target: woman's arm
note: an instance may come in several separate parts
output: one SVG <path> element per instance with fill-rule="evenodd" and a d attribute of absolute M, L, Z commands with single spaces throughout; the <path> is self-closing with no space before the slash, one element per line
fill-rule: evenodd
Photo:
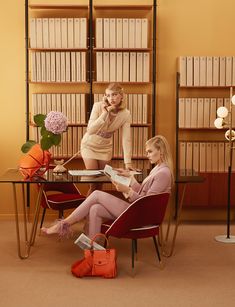
<path fill-rule="evenodd" d="M 108 115 L 108 112 L 104 110 L 100 115 L 100 103 L 94 103 L 88 123 L 87 130 L 87 132 L 90 134 L 94 134 L 98 132 L 99 130 L 103 125 L 104 124 L 106 119 Z"/>
<path fill-rule="evenodd" d="M 131 130 L 130 126 L 131 122 L 131 116 L 128 110 L 128 114 L 129 113 L 125 122 L 122 126 L 121 128 L 122 132 L 122 142 L 124 157 L 124 162 L 126 166 L 127 167 L 131 166 L 132 145 L 131 138 Z"/>

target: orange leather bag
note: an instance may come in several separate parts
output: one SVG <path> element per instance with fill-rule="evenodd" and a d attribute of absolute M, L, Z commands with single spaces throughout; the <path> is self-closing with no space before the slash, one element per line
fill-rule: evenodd
<path fill-rule="evenodd" d="M 19 165 L 19 169 L 25 179 L 29 179 L 36 175 L 40 176 L 41 175 L 43 174 L 48 170 L 51 156 L 50 152 L 46 150 L 42 150 L 41 146 L 39 144 L 35 144 L 28 152 L 28 153 L 23 156 L 20 160 Z"/>
<path fill-rule="evenodd" d="M 91 244 L 92 248 L 90 250 L 86 249 L 84 251 L 84 258 L 76 262 L 72 265 L 71 270 L 72 274 L 77 277 L 91 276 L 95 276 L 107 278 L 112 278 L 116 277 L 117 273 L 116 254 L 116 249 L 94 250 L 93 247 L 93 243 L 96 238 L 100 236 L 104 237 L 108 241 L 106 237 L 102 234 L 98 234 L 93 237 Z"/>

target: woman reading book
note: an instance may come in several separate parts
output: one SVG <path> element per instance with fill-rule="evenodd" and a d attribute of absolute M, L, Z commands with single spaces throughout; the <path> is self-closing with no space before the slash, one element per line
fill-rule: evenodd
<path fill-rule="evenodd" d="M 91 239 L 95 234 L 100 232 L 103 219 L 115 219 L 124 211 L 125 211 L 132 202 L 141 197 L 147 195 L 165 193 L 170 193 L 173 180 L 173 165 L 172 158 L 168 143 L 165 137 L 159 135 L 152 138 L 146 142 L 146 150 L 147 156 L 151 164 L 155 164 L 155 166 L 140 185 L 133 176 L 130 175 L 130 171 L 126 170 L 119 170 L 119 174 L 123 176 L 129 177 L 131 176 L 131 182 L 129 186 L 113 181 L 114 185 L 118 191 L 123 193 L 126 199 L 127 200 L 123 200 L 103 191 L 97 190 L 90 194 L 82 204 L 78 207 L 65 219 L 57 221 L 55 224 L 48 228 L 42 228 L 42 231 L 46 234 L 58 234 L 60 237 L 71 232 L 71 225 L 81 221 L 84 217 L 88 216 L 89 220 L 89 231 L 88 235 Z"/>
<path fill-rule="evenodd" d="M 112 141 L 114 132 L 121 129 L 123 151 L 124 155 L 124 162 L 127 169 L 131 168 L 131 132 L 130 128 L 131 118 L 130 112 L 126 108 L 126 104 L 124 100 L 122 87 L 117 83 L 111 83 L 106 89 L 103 101 L 94 103 L 88 123 L 87 130 L 81 141 L 81 153 L 86 169 L 103 169 L 106 164 L 112 159 L 112 150 L 113 146 Z M 88 193 L 88 195 L 93 191 L 102 187 L 97 184 L 92 184 Z"/>

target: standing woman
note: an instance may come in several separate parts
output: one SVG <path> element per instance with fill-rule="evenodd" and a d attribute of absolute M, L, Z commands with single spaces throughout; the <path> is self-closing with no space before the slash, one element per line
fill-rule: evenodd
<path fill-rule="evenodd" d="M 127 169 L 131 168 L 131 150 L 132 146 L 131 141 L 131 128 L 130 130 L 131 116 L 129 110 L 126 109 L 126 104 L 123 98 L 123 90 L 120 84 L 116 83 L 111 83 L 106 89 L 103 101 L 94 103 L 88 123 L 87 130 L 81 141 L 81 153 L 86 169 L 103 169 L 105 165 L 112 159 L 113 137 L 114 132 L 120 128 L 121 130 L 125 168 Z M 92 184 L 88 193 L 89 194 L 96 189 L 101 187 L 97 184 Z"/>

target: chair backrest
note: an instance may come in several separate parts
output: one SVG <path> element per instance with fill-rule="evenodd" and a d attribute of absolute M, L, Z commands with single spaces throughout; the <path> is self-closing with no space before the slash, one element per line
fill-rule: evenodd
<path fill-rule="evenodd" d="M 115 220 L 110 227 L 106 232 L 107 236 L 111 235 L 116 237 L 120 237 L 129 231 L 130 229 L 137 228 L 149 225 L 160 225 L 163 221 L 165 214 L 169 198 L 169 193 L 164 193 L 160 194 L 143 196 L 135 201 Z"/>

